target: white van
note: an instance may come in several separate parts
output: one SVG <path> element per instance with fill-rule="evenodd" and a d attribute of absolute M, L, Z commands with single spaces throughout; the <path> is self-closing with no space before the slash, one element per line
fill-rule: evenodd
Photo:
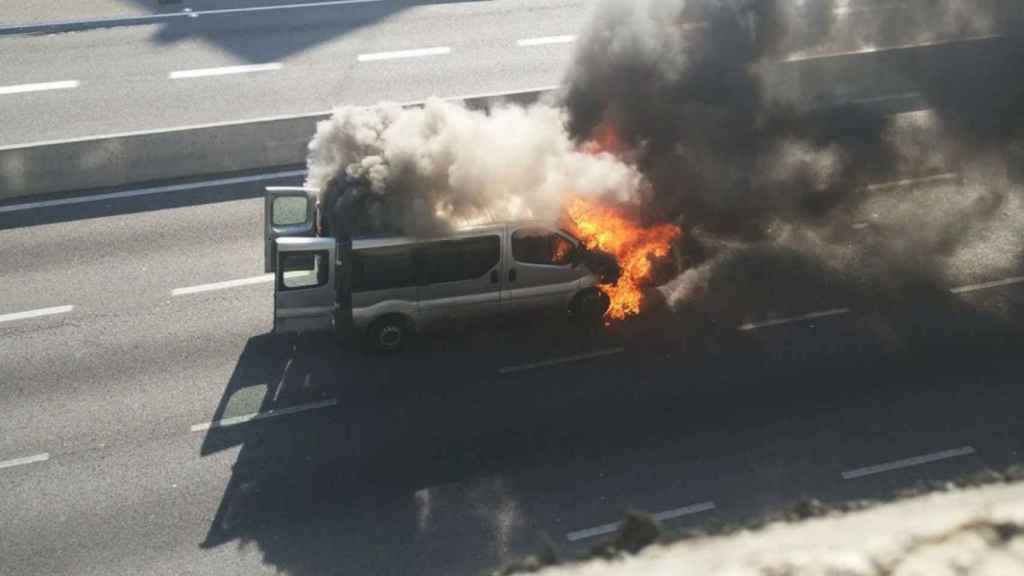
<path fill-rule="evenodd" d="M 410 335 L 441 321 L 476 319 L 545 309 L 593 321 L 599 320 L 608 306 L 607 298 L 595 285 L 619 274 L 613 258 L 589 252 L 572 235 L 550 226 L 531 222 L 502 223 L 464 229 L 440 237 L 420 238 L 397 237 L 353 239 L 347 263 L 338 250 L 349 252 L 332 237 L 319 236 L 316 191 L 299 188 L 267 188 L 265 206 L 266 269 L 275 273 L 274 332 L 282 333 L 345 329 L 347 324 L 364 335 L 366 344 L 383 351 L 400 349 Z M 591 268 L 602 270 L 600 277 Z"/>

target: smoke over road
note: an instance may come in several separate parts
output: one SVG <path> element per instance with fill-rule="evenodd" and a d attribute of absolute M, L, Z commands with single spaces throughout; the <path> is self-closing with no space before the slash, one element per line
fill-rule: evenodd
<path fill-rule="evenodd" d="M 578 46 L 565 100 L 574 139 L 581 142 L 610 125 L 616 128 L 621 143 L 654 190 L 648 203 L 654 213 L 680 221 L 689 235 L 684 242 L 703 244 L 689 262 L 695 266 L 662 290 L 672 303 L 701 295 L 716 307 L 792 311 L 856 300 L 866 290 L 899 294 L 913 286 L 945 287 L 962 279 L 1015 274 L 1024 256 L 1024 204 L 1016 170 L 1024 128 L 1024 52 L 1014 34 L 1023 8 L 1011 2 L 892 2 L 615 0 L 602 3 Z M 882 107 L 857 102 L 887 101 L 894 95 L 917 101 L 926 111 L 892 116 Z M 929 183 L 886 187 L 885 182 L 932 177 Z"/>
<path fill-rule="evenodd" d="M 513 105 L 499 106 L 488 113 L 468 110 L 460 105 L 432 98 L 422 109 L 404 109 L 388 106 L 366 109 L 347 107 L 336 110 L 330 120 L 321 123 L 310 147 L 308 184 L 320 188 L 335 186 L 347 187 L 369 204 L 380 203 L 384 214 L 378 215 L 372 209 L 365 212 L 362 230 L 369 232 L 389 227 L 388 217 L 420 210 L 418 228 L 469 222 L 523 218 L 554 220 L 559 216 L 561 198 L 567 194 L 606 198 L 622 202 L 639 202 L 645 193 L 645 181 L 636 168 L 607 153 L 592 154 L 579 150 L 566 129 L 566 113 L 560 108 L 538 103 L 527 108 Z"/>
<path fill-rule="evenodd" d="M 1011 1 L 910 0 L 902 3 L 846 0 L 606 0 L 597 6 L 590 25 L 579 38 L 560 103 L 501 107 L 485 113 L 434 100 L 419 110 L 341 108 L 321 126 L 311 146 L 309 185 L 352 187 L 364 199 L 389 198 L 407 207 L 420 200 L 432 222 L 528 216 L 555 219 L 566 194 L 607 198 L 640 206 L 649 219 L 683 224 L 687 271 L 663 290 L 671 302 L 723 294 L 746 305 L 766 295 L 794 294 L 794 305 L 807 306 L 806 292 L 785 289 L 798 283 L 836 293 L 836 287 L 875 284 L 898 292 L 905 283 L 946 286 L 960 278 L 1006 274 L 1024 261 L 1024 210 L 1020 182 L 1024 141 L 1024 50 L 1016 34 L 1024 8 Z M 914 101 L 922 111 L 895 115 L 878 102 Z M 592 154 L 589 141 L 605 139 L 615 135 L 611 153 Z M 928 184 L 889 185 L 885 183 L 922 177 Z M 372 225 L 396 220 L 386 211 Z"/>

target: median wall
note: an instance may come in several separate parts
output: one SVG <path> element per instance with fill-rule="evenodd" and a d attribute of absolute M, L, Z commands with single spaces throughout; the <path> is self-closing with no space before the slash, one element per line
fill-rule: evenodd
<path fill-rule="evenodd" d="M 279 166 L 304 164 L 308 143 L 314 134 L 316 123 L 329 115 L 324 113 L 252 121 L 234 122 L 43 143 L 24 146 L 0 147 L 0 200 L 44 194 L 123 186 L 161 180 L 219 174 Z M 485 108 L 504 101 L 527 103 L 538 100 L 550 90 L 533 90 L 512 93 L 456 98 L 472 108 Z M 421 106 L 420 101 L 405 106 Z"/>
<path fill-rule="evenodd" d="M 314 134 L 316 122 L 328 116 L 324 113 L 137 133 L 0 148 L 0 201 L 17 197 L 123 186 L 147 182 L 304 164 L 308 142 Z M 1014 94 L 974 94 L 974 88 L 983 80 L 1010 76 L 1019 64 L 1020 39 L 991 37 L 792 60 L 763 67 L 765 97 L 801 107 L 831 106 L 853 104 L 870 107 L 889 114 L 943 105 L 970 109 L 973 104 L 1010 106 Z M 550 93 L 552 89 L 536 90 L 458 98 L 472 108 L 485 108 L 503 100 L 528 104 Z M 953 120 L 970 122 L 974 116 L 954 113 Z"/>

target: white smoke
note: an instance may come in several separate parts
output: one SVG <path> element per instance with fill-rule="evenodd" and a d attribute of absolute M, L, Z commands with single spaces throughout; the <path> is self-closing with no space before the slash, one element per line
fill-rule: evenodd
<path fill-rule="evenodd" d="M 320 122 L 309 149 L 307 186 L 324 189 L 337 177 L 362 185 L 361 193 L 387 196 L 402 203 L 425 202 L 433 216 L 447 224 L 531 218 L 554 221 L 559 215 L 562 197 L 567 194 L 607 198 L 622 202 L 640 202 L 649 185 L 635 167 L 607 153 L 592 154 L 580 150 L 567 131 L 565 110 L 540 103 L 528 107 L 501 104 L 487 112 L 468 109 L 459 104 L 431 98 L 422 108 L 406 109 L 388 105 L 371 108 L 341 107 L 335 110 L 330 119 Z"/>

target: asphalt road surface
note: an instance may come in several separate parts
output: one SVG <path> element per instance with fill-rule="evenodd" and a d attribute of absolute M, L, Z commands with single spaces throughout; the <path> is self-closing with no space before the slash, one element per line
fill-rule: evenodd
<path fill-rule="evenodd" d="M 262 272 L 262 185 L 300 183 L 301 172 L 288 167 L 203 182 L 164 183 L 79 197 L 37 198 L 0 206 L 0 574 L 475 574 L 550 543 L 570 557 L 605 539 L 627 508 L 656 512 L 670 531 L 748 518 L 808 496 L 830 501 L 889 496 L 901 489 L 1022 461 L 1020 355 L 1024 302 L 1024 263 L 1013 221 L 1021 212 L 1019 189 L 995 209 L 997 228 L 960 227 L 961 239 L 985 238 L 986 251 L 955 260 L 941 281 L 882 273 L 857 279 L 783 253 L 759 254 L 735 281 L 709 286 L 710 306 L 672 306 L 655 290 L 642 317 L 592 334 L 553 318 L 513 320 L 433 335 L 396 357 L 364 355 L 347 342 L 272 337 L 272 286 Z M 53 115 L 38 119 L 40 139 L 139 128 L 138 115 L 159 106 L 175 121 L 222 120 L 265 96 L 266 88 L 245 92 L 248 78 L 284 78 L 296 60 L 338 44 L 354 70 L 359 53 L 431 46 L 463 47 L 440 36 L 378 35 L 345 46 L 354 33 L 267 50 L 258 57 L 208 39 L 170 44 L 193 47 L 180 65 L 130 42 L 131 36 L 183 25 L 162 22 L 64 33 L 0 38 L 6 85 L 11 43 L 55 41 L 75 55 L 26 66 L 22 83 L 71 79 L 72 65 L 131 84 L 87 46 L 140 54 L 117 64 L 138 67 L 137 108 L 113 115 L 105 97 L 133 93 L 122 84 L 91 95 L 87 76 L 78 88 L 35 93 Z M 913 201 L 952 207 L 980 184 L 956 165 L 865 187 L 864 213 L 848 214 L 848 242 L 868 245 L 914 220 Z M 485 36 L 516 71 L 569 57 L 563 43 L 519 48 L 515 39 L 572 32 L 558 17 L 518 21 L 513 9 L 510 22 Z M 484 18 L 509 2 L 418 5 L 375 19 L 375 26 L 426 26 L 443 32 L 456 24 L 424 17 L 465 9 Z M 404 67 L 364 100 L 416 98 L 442 89 L 411 82 L 423 61 L 366 61 Z M 340 80 L 309 101 L 304 90 L 266 102 L 295 108 L 244 109 L 245 114 L 306 112 L 357 93 Z M 461 66 L 442 93 L 531 87 L 508 82 L 552 78 L 496 71 L 479 84 Z M 274 60 L 286 63 L 276 70 L 170 81 L 169 71 Z M 0 94 L 4 135 L 27 134 L 20 105 Z M 112 2 L 76 3 L 68 19 L 118 15 Z M 893 85 L 845 89 L 854 99 L 889 98 Z M 228 80 L 208 89 L 208 102 L 176 83 Z M 475 26 L 458 25 L 459 39 L 473 37 Z M 16 59 L 36 59 L 27 47 Z"/>
<path fill-rule="evenodd" d="M 730 306 L 711 312 L 669 308 L 653 294 L 651 311 L 641 318 L 591 335 L 552 319 L 507 322 L 427 337 L 399 357 L 368 356 L 325 339 L 272 337 L 271 286 L 262 274 L 260 185 L 298 183 L 298 176 L 245 175 L 242 184 L 192 183 L 199 187 L 56 206 L 5 206 L 0 218 L 5 270 L 0 279 L 0 363 L 2 374 L 0 572 L 5 574 L 356 573 L 474 574 L 541 547 L 547 538 L 565 555 L 579 554 L 611 531 L 625 509 L 658 512 L 671 530 L 744 518 L 805 496 L 834 501 L 890 495 L 901 488 L 1021 460 L 1019 361 L 1024 267 L 974 278 L 968 266 L 958 286 L 915 285 L 899 293 L 859 294 L 838 277 L 811 277 L 800 265 L 783 261 L 756 284 L 730 292 Z M 873 194 L 955 194 L 961 182 L 942 178 L 877 187 Z M 866 242 L 877 228 L 855 225 Z"/>
<path fill-rule="evenodd" d="M 54 9 L 50 3 L 34 1 L 5 6 L 0 32 L 0 147 L 127 132 L 325 112 L 336 105 L 418 101 L 431 96 L 452 97 L 539 89 L 562 83 L 577 35 L 584 30 L 593 0 L 276 0 L 155 2 L 151 0 L 92 0 Z M 881 55 L 886 73 L 853 75 L 836 59 L 888 48 L 927 45 L 995 35 L 994 27 L 1012 28 L 1022 15 L 1020 9 L 1003 8 L 998 22 L 978 22 L 934 11 L 936 23 L 881 0 L 861 0 L 836 6 L 835 37 L 810 49 L 798 40 L 786 48 L 787 57 L 764 64 L 769 91 L 813 105 L 822 100 L 858 100 L 866 97 L 898 102 L 928 97 L 918 91 L 930 68 L 921 69 L 912 49 Z M 984 0 L 984 5 L 1013 5 L 1012 0 Z M 694 33 L 699 33 L 701 21 L 693 21 Z"/>
<path fill-rule="evenodd" d="M 371 104 L 383 100 L 395 102 L 532 89 L 558 84 L 571 55 L 571 36 L 583 26 L 590 2 L 555 0 L 447 1 L 411 2 L 380 0 L 353 4 L 262 2 L 181 3 L 174 8 L 180 12 L 194 4 L 193 17 L 117 21 L 138 15 L 139 9 L 98 6 L 92 12 L 68 17 L 83 20 L 105 19 L 105 25 L 95 24 L 68 31 L 68 24 L 0 30 L 0 123 L 4 124 L 0 146 L 97 135 L 327 111 L 336 104 Z M 29 15 L 3 17 L 11 24 L 31 23 Z"/>

